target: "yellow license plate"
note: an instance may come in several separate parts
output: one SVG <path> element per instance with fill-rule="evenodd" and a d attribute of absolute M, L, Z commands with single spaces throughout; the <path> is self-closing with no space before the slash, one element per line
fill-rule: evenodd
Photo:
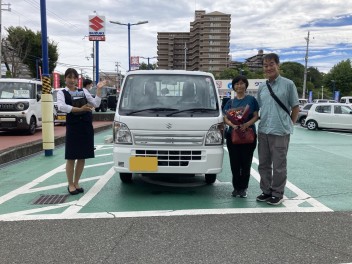
<path fill-rule="evenodd" d="M 157 171 L 158 166 L 158 162 L 157 157 L 130 157 L 129 164 L 129 168 L 131 172 L 153 172 Z"/>
<path fill-rule="evenodd" d="M 66 116 L 57 116 L 57 120 L 66 120 Z"/>

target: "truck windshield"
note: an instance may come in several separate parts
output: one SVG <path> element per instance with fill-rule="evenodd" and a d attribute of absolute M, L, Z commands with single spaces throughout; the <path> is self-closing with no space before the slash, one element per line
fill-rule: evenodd
<path fill-rule="evenodd" d="M 191 111 L 196 112 L 198 116 L 211 113 L 216 115 L 219 108 L 215 84 L 210 77 L 203 75 L 150 74 L 146 75 L 138 74 L 127 76 L 123 87 L 119 107 L 119 113 L 122 115 L 130 115 L 171 116 L 177 113 L 182 113 L 185 115 L 190 115 L 190 110 L 199 109 L 208 111 Z"/>
<path fill-rule="evenodd" d="M 35 84 L 31 83 L 15 82 L 0 82 L 0 98 L 3 99 L 35 99 Z"/>

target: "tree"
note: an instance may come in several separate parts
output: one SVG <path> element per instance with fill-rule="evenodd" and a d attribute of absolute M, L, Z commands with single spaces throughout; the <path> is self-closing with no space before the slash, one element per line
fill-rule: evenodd
<path fill-rule="evenodd" d="M 17 27 L 12 27 L 12 26 L 7 29 L 8 35 L 4 42 L 5 43 L 3 51 L 4 62 L 7 66 L 7 70 L 11 72 L 11 77 L 17 77 L 20 75 L 19 72 L 20 63 L 24 63 L 28 66 L 30 71 L 33 78 L 37 76 L 37 65 L 41 64 L 42 54 L 41 33 L 39 32 L 34 33 L 34 32 L 27 28 Z M 58 58 L 57 45 L 55 42 L 48 40 L 49 71 L 50 73 L 55 69 Z"/>
<path fill-rule="evenodd" d="M 351 94 L 352 88 L 352 68 L 350 59 L 347 59 L 345 62 L 344 60 L 340 62 L 331 69 L 328 74 L 325 75 L 324 80 L 324 87 L 328 87 L 329 94 L 333 95 L 332 94 L 333 90 L 338 91 L 340 91 L 340 96 L 347 96 Z"/>
<path fill-rule="evenodd" d="M 306 91 L 307 93 L 306 98 L 308 98 L 308 94 L 311 90 L 313 94 L 313 98 L 320 98 L 321 90 L 322 85 L 323 87 L 323 83 L 324 73 L 319 72 L 317 68 L 311 67 L 310 66 L 307 70 L 307 76 Z"/>
<path fill-rule="evenodd" d="M 293 81 L 295 84 L 297 88 L 298 94 L 302 95 L 303 87 L 304 67 L 302 64 L 295 62 L 285 62 L 280 65 L 281 74 L 282 76 L 287 78 Z"/>
<path fill-rule="evenodd" d="M 142 62 L 139 67 L 139 70 L 153 70 L 157 68 L 157 65 L 155 64 L 149 64 L 149 66 L 148 68 L 148 64 L 147 64 L 143 62 Z"/>
<path fill-rule="evenodd" d="M 232 79 L 238 75 L 239 75 L 239 73 L 236 69 L 226 68 L 226 69 L 217 75 L 216 78 L 217 79 L 221 80 Z"/>

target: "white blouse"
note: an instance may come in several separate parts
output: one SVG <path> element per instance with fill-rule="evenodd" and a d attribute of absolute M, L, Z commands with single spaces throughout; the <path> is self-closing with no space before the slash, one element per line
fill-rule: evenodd
<path fill-rule="evenodd" d="M 63 112 L 70 113 L 72 110 L 73 106 L 69 105 L 66 104 L 65 100 L 65 96 L 62 89 L 57 93 L 57 101 L 58 109 Z M 85 88 L 82 88 L 89 104 L 96 108 L 100 106 L 101 100 L 101 98 L 97 96 L 93 97 L 89 91 Z M 67 91 L 69 91 L 71 90 L 67 87 L 63 88 Z"/>

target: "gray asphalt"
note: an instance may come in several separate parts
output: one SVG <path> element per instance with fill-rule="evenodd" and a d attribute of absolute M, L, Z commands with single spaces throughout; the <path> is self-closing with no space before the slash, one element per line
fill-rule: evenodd
<path fill-rule="evenodd" d="M 322 264 L 347 263 L 352 262 L 352 214 L 348 212 L 336 212 L 332 213 L 283 213 L 189 216 L 101 219 L 0 222 L 0 263 L 142 263 L 291 263 L 313 263 Z"/>

